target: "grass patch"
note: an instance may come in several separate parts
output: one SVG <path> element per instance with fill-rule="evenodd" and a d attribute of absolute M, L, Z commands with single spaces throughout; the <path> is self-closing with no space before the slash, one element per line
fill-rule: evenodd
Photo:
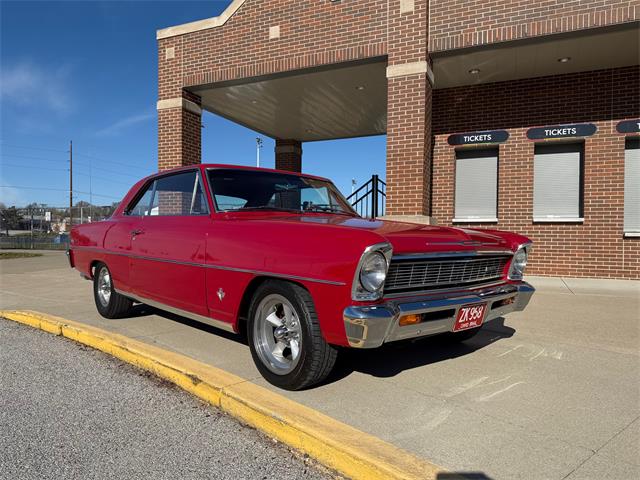
<path fill-rule="evenodd" d="M 39 253 L 19 252 L 0 252 L 0 260 L 7 259 L 24 258 L 39 257 L 43 255 Z"/>

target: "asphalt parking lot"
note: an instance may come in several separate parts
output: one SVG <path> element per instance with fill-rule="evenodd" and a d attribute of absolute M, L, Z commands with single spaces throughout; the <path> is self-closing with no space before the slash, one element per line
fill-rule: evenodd
<path fill-rule="evenodd" d="M 531 278 L 538 290 L 527 310 L 487 324 L 480 335 L 462 345 L 448 346 L 434 339 L 388 345 L 380 350 L 344 352 L 335 375 L 325 384 L 308 391 L 279 393 L 453 471 L 478 471 L 490 478 L 591 479 L 640 479 L 640 282 Z M 106 321 L 96 313 L 90 284 L 68 268 L 63 253 L 47 253 L 44 257 L 1 261 L 0 309 L 31 309 L 91 324 L 173 350 L 224 369 L 271 389 L 254 368 L 247 346 L 242 339 L 190 321 L 146 308 L 139 308 L 136 318 Z"/>
<path fill-rule="evenodd" d="M 308 460 L 196 399 L 169 383 L 95 350 L 10 321 L 0 320 L 0 366 L 0 478 L 12 479 L 106 478 L 113 479 L 149 478 L 160 479 L 191 478 L 236 479 L 240 478 L 269 479 L 332 478 L 327 472 Z"/>

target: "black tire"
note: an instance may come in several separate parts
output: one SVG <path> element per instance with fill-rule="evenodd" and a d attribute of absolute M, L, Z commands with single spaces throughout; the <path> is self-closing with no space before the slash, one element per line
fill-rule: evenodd
<path fill-rule="evenodd" d="M 110 319 L 114 319 L 126 317 L 130 314 L 133 304 L 132 300 L 118 293 L 114 290 L 110 272 L 107 266 L 102 263 L 98 263 L 94 268 L 93 283 L 94 299 L 98 312 L 104 317 Z M 103 304 L 104 296 L 99 295 L 100 284 L 103 272 L 108 275 L 110 288 L 110 294 L 107 302 Z"/>
<path fill-rule="evenodd" d="M 474 328 L 457 332 L 453 332 L 445 333 L 444 335 L 447 341 L 451 343 L 457 343 L 465 341 L 470 339 L 476 335 L 480 331 L 482 327 Z"/>
<path fill-rule="evenodd" d="M 271 384 L 287 390 L 299 390 L 321 382 L 330 374 L 336 362 L 337 356 L 337 349 L 326 342 L 322 335 L 313 300 L 309 292 L 300 286 L 289 282 L 274 280 L 269 280 L 261 284 L 255 292 L 250 305 L 247 327 L 247 335 L 252 356 L 255 363 L 262 376 Z M 257 319 L 259 306 L 264 299 L 274 295 L 279 295 L 288 300 L 299 320 L 301 339 L 299 358 L 295 367 L 289 373 L 274 373 L 265 363 L 258 352 L 259 346 L 256 330 L 256 322 L 262 321 Z"/>

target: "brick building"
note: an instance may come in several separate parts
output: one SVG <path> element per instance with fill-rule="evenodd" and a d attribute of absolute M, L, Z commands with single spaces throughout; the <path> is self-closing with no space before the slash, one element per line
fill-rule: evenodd
<path fill-rule="evenodd" d="M 531 2 L 523 0 L 496 2 L 445 0 L 234 0 L 220 16 L 159 30 L 159 169 L 201 162 L 201 116 L 203 108 L 276 139 L 276 167 L 291 170 L 303 170 L 303 142 L 381 134 L 387 134 L 387 214 L 448 225 L 515 230 L 531 237 L 535 243 L 529 273 L 553 275 L 640 278 L 640 73 L 639 61 L 640 0 L 588 0 Z"/>

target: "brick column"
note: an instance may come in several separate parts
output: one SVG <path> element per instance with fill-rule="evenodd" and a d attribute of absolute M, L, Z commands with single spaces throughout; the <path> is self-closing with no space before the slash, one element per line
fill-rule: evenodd
<path fill-rule="evenodd" d="M 275 154 L 275 168 L 281 170 L 300 172 L 302 171 L 302 149 L 301 142 L 297 140 L 290 140 L 276 139 Z"/>
<path fill-rule="evenodd" d="M 164 170 L 181 166 L 201 163 L 201 100 L 199 96 L 183 89 L 182 65 L 184 61 L 183 39 L 179 36 L 158 40 L 158 62 L 159 66 L 158 89 L 158 170 Z"/>
<path fill-rule="evenodd" d="M 429 79 L 430 73 L 427 45 L 428 0 L 407 1 L 391 0 L 389 6 L 389 52 L 387 73 L 388 83 L 387 146 L 387 191 L 386 216 L 412 216 L 413 222 L 422 217 L 425 222 L 430 214 L 431 134 L 431 109 L 432 87 Z"/>
<path fill-rule="evenodd" d="M 201 163 L 201 116 L 200 97 L 185 91 L 181 97 L 159 100 L 158 105 L 158 170 L 164 170 L 181 166 Z"/>

